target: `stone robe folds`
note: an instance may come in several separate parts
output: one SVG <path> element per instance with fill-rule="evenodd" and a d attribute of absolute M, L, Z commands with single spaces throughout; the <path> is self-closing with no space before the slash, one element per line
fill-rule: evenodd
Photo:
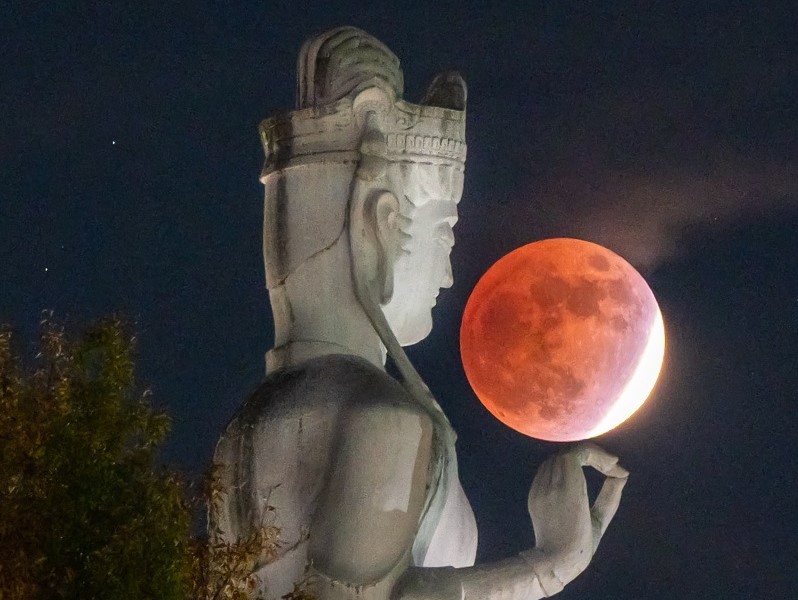
<path fill-rule="evenodd" d="M 271 374 L 233 419 L 218 444 L 215 458 L 225 495 L 219 512 L 210 516 L 217 540 L 231 542 L 248 537 L 257 526 L 278 525 L 281 543 L 278 558 L 272 562 L 260 561 L 255 571 L 259 591 L 274 600 L 291 591 L 297 583 L 308 582 L 314 572 L 331 573 L 344 584 L 363 586 L 364 598 L 386 594 L 379 582 L 389 583 L 408 566 L 471 566 L 475 560 L 477 536 L 475 519 L 458 479 L 452 448 L 446 461 L 435 460 L 436 438 L 444 437 L 433 429 L 432 421 L 396 380 L 364 359 L 345 355 L 326 355 Z M 361 543 L 374 548 L 367 564 L 348 564 L 345 557 L 325 556 L 324 543 L 312 536 L 335 537 L 348 528 L 341 544 Z M 361 488 L 354 487 L 346 466 L 376 460 L 389 461 L 390 480 L 366 482 L 356 477 Z M 422 514 L 412 531 L 412 553 L 402 544 L 385 544 L 388 539 L 407 537 L 406 513 Z M 402 441 L 393 448 L 369 448 L 375 436 Z M 325 522 L 334 509 L 341 527 Z M 377 530 L 364 530 L 368 523 L 379 523 Z M 350 503 L 330 508 L 329 502 Z M 383 540 L 382 544 L 369 544 L 369 539 Z M 444 493 L 436 499 L 435 494 L 439 489 Z"/>

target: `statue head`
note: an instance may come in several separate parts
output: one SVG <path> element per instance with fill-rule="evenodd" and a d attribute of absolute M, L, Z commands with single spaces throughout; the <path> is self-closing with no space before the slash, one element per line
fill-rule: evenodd
<path fill-rule="evenodd" d="M 397 57 L 375 38 L 357 29 L 344 26 L 305 42 L 298 60 L 297 110 L 262 122 L 260 132 L 266 158 L 261 178 L 265 186 L 264 250 L 267 284 L 271 295 L 277 329 L 294 327 L 302 319 L 324 320 L 320 312 L 334 313 L 338 305 L 366 313 L 385 344 L 386 326 L 403 346 L 414 343 L 425 337 L 431 329 L 431 312 L 440 288 L 452 285 L 449 255 L 454 239 L 452 231 L 462 190 L 465 153 L 465 84 L 460 76 L 450 71 L 435 77 L 420 105 L 403 101 L 403 77 Z M 335 319 L 312 335 L 335 341 Z"/>

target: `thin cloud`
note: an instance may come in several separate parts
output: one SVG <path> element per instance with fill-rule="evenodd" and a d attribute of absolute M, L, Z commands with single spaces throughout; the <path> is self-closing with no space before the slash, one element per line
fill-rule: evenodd
<path fill-rule="evenodd" d="M 777 211 L 798 206 L 798 179 L 794 165 L 787 162 L 758 163 L 742 158 L 724 160 L 691 172 L 662 170 L 649 173 L 615 171 L 596 164 L 563 170 L 547 178 L 532 190 L 533 200 L 528 206 L 530 220 L 540 220 L 547 236 L 577 237 L 601 244 L 623 256 L 638 268 L 649 270 L 679 255 L 682 250 L 682 238 L 688 228 L 703 225 L 721 228 L 730 228 L 745 220 L 765 217 Z"/>

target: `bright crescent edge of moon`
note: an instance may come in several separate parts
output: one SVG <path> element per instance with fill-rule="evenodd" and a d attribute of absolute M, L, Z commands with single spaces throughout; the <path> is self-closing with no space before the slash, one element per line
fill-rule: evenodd
<path fill-rule="evenodd" d="M 598 436 L 618 426 L 638 410 L 647 399 L 655 386 L 663 364 L 665 347 L 665 337 L 664 324 L 661 312 L 657 306 L 656 315 L 645 348 L 631 377 L 608 412 L 593 430 L 586 435 L 585 439 Z"/>

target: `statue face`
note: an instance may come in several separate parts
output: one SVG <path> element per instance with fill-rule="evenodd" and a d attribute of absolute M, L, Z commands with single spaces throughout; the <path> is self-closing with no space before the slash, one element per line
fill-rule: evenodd
<path fill-rule="evenodd" d="M 393 296 L 383 308 L 386 318 L 401 345 L 411 345 L 425 338 L 432 329 L 431 309 L 435 306 L 440 289 L 451 287 L 453 280 L 450 255 L 454 240 L 453 227 L 457 220 L 457 204 L 462 193 L 463 171 L 447 167 L 428 165 L 400 165 L 402 185 L 396 191 L 400 195 L 405 224 L 402 228 L 400 244 L 402 251 L 395 260 L 393 278 Z"/>

